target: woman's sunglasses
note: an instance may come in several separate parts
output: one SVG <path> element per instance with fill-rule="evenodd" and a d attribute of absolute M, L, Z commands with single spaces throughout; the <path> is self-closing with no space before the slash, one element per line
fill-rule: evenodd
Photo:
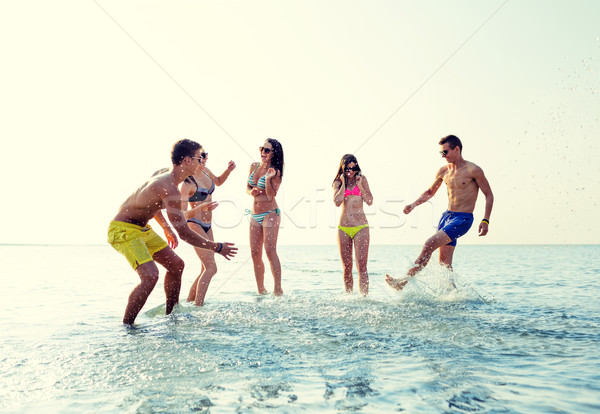
<path fill-rule="evenodd" d="M 345 167 L 344 170 L 345 172 L 354 171 L 359 171 L 359 167 L 358 166 L 355 166 L 351 167 Z"/>
<path fill-rule="evenodd" d="M 263 147 L 259 147 L 259 149 L 261 153 L 263 152 L 268 155 L 270 152 L 271 154 L 272 149 L 270 148 Z"/>

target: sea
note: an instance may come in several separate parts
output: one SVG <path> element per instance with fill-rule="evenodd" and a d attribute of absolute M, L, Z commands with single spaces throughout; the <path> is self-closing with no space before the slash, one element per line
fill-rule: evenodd
<path fill-rule="evenodd" d="M 454 273 L 440 267 L 435 260 L 399 293 L 385 285 L 385 273 L 400 277 L 420 252 L 420 246 L 370 246 L 368 296 L 344 292 L 338 246 L 279 246 L 285 296 L 257 295 L 248 246 L 243 246 L 232 261 L 217 257 L 219 269 L 210 286 L 203 308 L 184 302 L 189 288 L 201 267 L 190 246 L 176 248 L 186 262 L 180 304 L 172 315 L 165 315 L 163 284 L 164 273 L 132 328 L 121 325 L 128 293 L 138 282 L 137 276 L 110 246 L 61 246 L 1 245 L 2 288 L 0 292 L 0 413 L 382 413 L 600 413 L 600 245 L 458 245 L 454 259 Z M 272 291 L 272 278 L 267 264 L 266 287 Z"/>

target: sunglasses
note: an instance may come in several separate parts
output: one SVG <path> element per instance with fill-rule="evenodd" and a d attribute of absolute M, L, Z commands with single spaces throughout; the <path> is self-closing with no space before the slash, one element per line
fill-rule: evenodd
<path fill-rule="evenodd" d="M 200 164 L 202 162 L 200 161 L 207 158 L 208 154 L 207 152 L 202 152 L 199 157 L 191 157 L 189 158 L 196 159 L 197 159 Z"/>
<path fill-rule="evenodd" d="M 263 147 L 259 147 L 259 149 L 261 153 L 263 152 L 268 155 L 270 152 L 271 154 L 272 149 L 270 148 Z"/>
<path fill-rule="evenodd" d="M 449 152 L 449 150 L 441 150 L 443 151 L 439 151 L 440 155 L 442 156 L 446 156 Z"/>
<path fill-rule="evenodd" d="M 345 172 L 354 171 L 359 171 L 359 167 L 358 166 L 355 166 L 351 167 L 345 167 L 344 170 Z"/>

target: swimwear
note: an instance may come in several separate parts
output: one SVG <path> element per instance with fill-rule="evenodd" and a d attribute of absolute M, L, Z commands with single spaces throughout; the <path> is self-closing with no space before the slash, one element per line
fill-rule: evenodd
<path fill-rule="evenodd" d="M 338 226 L 338 228 L 348 235 L 351 239 L 353 239 L 359 231 L 365 228 L 369 227 L 368 223 L 360 226 L 348 227 Z"/>
<path fill-rule="evenodd" d="M 212 225 L 211 223 L 206 223 L 199 220 L 195 218 L 191 218 L 186 221 L 189 223 L 193 223 L 199 225 L 207 234 L 210 229 L 211 229 Z"/>
<path fill-rule="evenodd" d="M 456 246 L 457 242 L 457 239 L 467 233 L 473 223 L 473 214 L 471 213 L 445 211 L 442 215 L 438 226 L 438 230 L 441 230 L 449 236 L 452 240 L 446 245 Z"/>
<path fill-rule="evenodd" d="M 257 187 L 264 190 L 266 189 L 266 180 L 265 176 L 262 176 L 256 183 L 254 180 L 254 174 L 258 168 L 258 165 L 254 171 L 253 171 L 248 180 L 248 184 L 253 187 Z"/>
<path fill-rule="evenodd" d="M 350 195 L 355 195 L 360 196 L 362 195 L 360 190 L 358 186 L 355 186 L 352 190 L 346 189 L 344 195 L 345 198 L 349 196 Z"/>
<path fill-rule="evenodd" d="M 143 227 L 138 225 L 119 221 L 111 221 L 108 230 L 108 242 L 114 249 L 123 254 L 131 266 L 135 270 L 139 266 L 145 263 L 153 261 L 153 255 L 169 245 L 147 225 Z"/>
<path fill-rule="evenodd" d="M 262 225 L 263 222 L 265 218 L 269 213 L 274 212 L 279 216 L 280 214 L 280 210 L 281 209 L 277 208 L 263 213 L 253 213 L 249 210 L 246 210 L 246 214 L 250 214 L 252 218 L 253 219 L 258 223 Z"/>
<path fill-rule="evenodd" d="M 192 181 L 196 186 L 196 191 L 189 199 L 190 202 L 199 202 L 203 201 L 210 195 L 214 192 L 215 188 L 215 184 L 211 179 L 211 185 L 210 189 L 200 188 L 193 176 L 190 176 L 185 180 L 189 182 Z M 203 171 L 203 172 L 208 178 L 208 175 Z"/>

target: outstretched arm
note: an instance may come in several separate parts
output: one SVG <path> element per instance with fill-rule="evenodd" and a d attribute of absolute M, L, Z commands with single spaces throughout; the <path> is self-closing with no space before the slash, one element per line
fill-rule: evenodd
<path fill-rule="evenodd" d="M 412 203 L 404 207 L 404 214 L 409 214 L 413 209 L 419 205 L 424 203 L 433 197 L 443 182 L 443 174 L 445 170 L 445 167 L 442 167 L 438 172 L 435 179 L 434 183 L 422 194 Z"/>
<path fill-rule="evenodd" d="M 190 244 L 196 247 L 203 249 L 211 250 L 222 255 L 228 260 L 236 254 L 237 250 L 232 243 L 219 243 L 211 241 L 201 236 L 189 228 L 183 212 L 181 209 L 181 199 L 174 197 L 166 202 L 167 207 L 167 216 L 181 239 Z"/>

